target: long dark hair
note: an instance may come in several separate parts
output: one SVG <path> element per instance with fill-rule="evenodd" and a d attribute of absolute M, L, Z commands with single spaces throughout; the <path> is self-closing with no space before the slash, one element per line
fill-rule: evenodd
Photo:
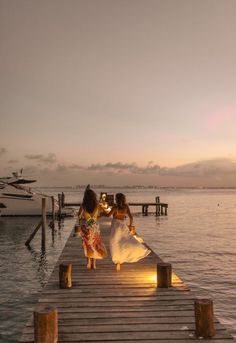
<path fill-rule="evenodd" d="M 93 190 L 87 187 L 85 191 L 82 205 L 85 210 L 89 213 L 93 213 L 95 209 L 98 205 L 98 202 L 96 194 Z"/>
<path fill-rule="evenodd" d="M 117 193 L 116 196 L 116 202 L 118 209 L 122 209 L 126 208 L 127 204 L 126 202 L 126 198 L 124 194 L 122 193 Z"/>

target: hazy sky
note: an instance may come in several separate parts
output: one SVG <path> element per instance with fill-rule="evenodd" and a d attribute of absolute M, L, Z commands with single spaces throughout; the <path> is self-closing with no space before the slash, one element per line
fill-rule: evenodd
<path fill-rule="evenodd" d="M 0 172 L 2 176 L 22 167 L 27 175 L 36 176 L 40 184 L 67 185 L 86 183 L 119 184 L 154 184 L 162 186 L 236 186 L 236 19 L 236 0 L 0 0 L 0 108 L 1 112 L 0 145 Z"/>

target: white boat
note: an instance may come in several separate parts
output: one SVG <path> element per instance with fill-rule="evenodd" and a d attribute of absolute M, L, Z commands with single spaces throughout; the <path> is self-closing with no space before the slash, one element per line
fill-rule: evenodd
<path fill-rule="evenodd" d="M 6 177 L 0 178 L 0 216 L 37 216 L 41 215 L 42 211 L 42 198 L 46 198 L 46 206 L 47 214 L 52 214 L 52 200 L 50 195 L 43 194 L 39 191 L 31 189 L 28 185 L 32 183 L 36 182 L 36 180 L 23 178 L 21 169 L 21 173 L 14 172 L 11 177 Z M 72 209 L 63 209 L 62 215 L 72 215 Z M 59 210 L 58 202 L 59 201 L 55 200 L 55 211 Z"/>

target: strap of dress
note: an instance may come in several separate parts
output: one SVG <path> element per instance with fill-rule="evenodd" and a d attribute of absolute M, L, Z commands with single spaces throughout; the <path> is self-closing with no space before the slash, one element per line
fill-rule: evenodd
<path fill-rule="evenodd" d="M 84 209 L 86 220 L 92 219 L 95 220 L 97 219 L 98 212 L 98 208 L 96 208 L 94 212 L 91 214 L 85 210 Z"/>

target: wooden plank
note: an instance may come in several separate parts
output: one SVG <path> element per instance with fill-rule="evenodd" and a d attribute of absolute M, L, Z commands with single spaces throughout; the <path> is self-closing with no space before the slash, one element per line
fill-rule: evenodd
<path fill-rule="evenodd" d="M 145 331 L 140 332 L 134 332 L 130 331 L 126 332 L 106 332 L 84 333 L 79 333 L 75 331 L 71 330 L 68 334 L 67 332 L 59 331 L 59 342 L 69 341 L 74 342 L 94 342 L 96 341 L 101 342 L 105 342 L 108 340 L 113 341 L 115 340 L 125 342 L 125 341 L 129 342 L 131 340 L 136 340 L 137 343 L 145 339 L 166 340 L 171 340 L 175 342 L 181 339 L 188 339 L 194 337 L 194 331 L 150 331 L 149 332 L 147 328 Z M 227 339 L 229 336 L 226 334 L 220 332 L 215 335 L 214 339 L 218 341 L 221 339 Z M 32 334 L 24 334 L 24 342 L 32 342 Z"/>
<path fill-rule="evenodd" d="M 61 324 L 59 332 L 68 333 L 72 332 L 75 333 L 101 333 L 124 332 L 139 332 L 150 331 L 154 332 L 159 331 L 195 331 L 195 324 L 193 323 L 185 325 L 181 323 L 149 323 L 141 324 L 143 323 L 135 324 L 121 324 L 103 325 L 99 324 L 93 325 L 80 325 L 80 323 L 71 325 L 67 325 Z M 222 331 L 221 334 L 226 330 L 219 324 L 215 324 L 216 329 Z M 28 326 L 23 333 L 27 334 L 32 334 L 32 328 Z"/>

